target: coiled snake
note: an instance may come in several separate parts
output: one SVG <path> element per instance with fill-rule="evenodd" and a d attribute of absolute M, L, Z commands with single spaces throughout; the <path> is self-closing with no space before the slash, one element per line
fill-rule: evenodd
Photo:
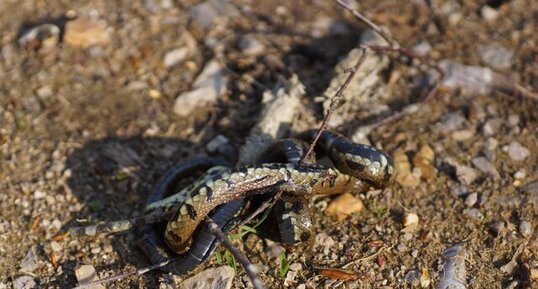
<path fill-rule="evenodd" d="M 314 138 L 315 131 L 309 131 L 299 135 L 293 139 L 280 140 L 265 151 L 258 160 L 259 164 L 232 168 L 226 162 L 214 159 L 199 159 L 175 167 L 169 170 L 156 185 L 147 203 L 146 212 L 149 214 L 173 216 L 167 223 L 165 228 L 149 224 L 143 225 L 140 230 L 139 246 L 154 264 L 169 258 L 171 251 L 182 256 L 162 269 L 177 274 L 184 274 L 192 270 L 211 256 L 217 244 L 216 238 L 200 223 L 208 214 L 225 232 L 243 204 L 244 199 L 250 196 L 283 191 L 282 197 L 276 204 L 274 210 L 277 217 L 282 242 L 293 244 L 307 240 L 311 237 L 312 223 L 309 216 L 305 211 L 307 207 L 305 200 L 312 195 L 323 195 L 341 193 L 348 191 L 364 191 L 372 187 L 377 189 L 385 187 L 391 181 L 394 171 L 392 158 L 387 154 L 370 146 L 354 143 L 337 133 L 326 131 L 322 133 L 316 148 L 316 153 L 328 156 L 335 168 L 318 164 L 313 156 L 307 159 L 305 163 L 299 164 L 299 160 L 304 153 L 308 143 Z M 177 192 L 175 185 L 178 181 L 196 170 L 208 171 L 205 175 L 191 185 Z M 165 245 L 159 237 L 164 229 Z"/>

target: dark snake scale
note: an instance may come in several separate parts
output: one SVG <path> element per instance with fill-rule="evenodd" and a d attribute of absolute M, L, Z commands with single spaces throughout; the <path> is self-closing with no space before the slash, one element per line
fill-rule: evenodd
<path fill-rule="evenodd" d="M 243 204 L 243 200 L 248 197 L 263 194 L 273 194 L 278 191 L 283 191 L 282 198 L 278 200 L 273 209 L 278 222 L 282 242 L 292 244 L 304 241 L 311 237 L 312 224 L 308 210 L 308 198 L 313 195 L 337 194 L 349 191 L 365 191 L 371 188 L 379 189 L 385 187 L 390 181 L 394 173 L 394 167 L 392 159 L 389 155 L 373 147 L 354 143 L 337 133 L 326 131 L 322 133 L 316 148 L 316 154 L 328 156 L 335 168 L 318 164 L 313 156 L 299 164 L 299 160 L 314 137 L 316 131 L 309 131 L 298 135 L 295 139 L 280 140 L 267 149 L 258 160 L 259 164 L 233 168 L 223 161 L 214 159 L 199 159 L 172 168 L 162 177 L 155 187 L 147 203 L 146 213 L 171 212 L 174 216 L 164 225 L 143 225 L 139 231 L 139 246 L 153 263 L 158 263 L 176 254 L 182 256 L 162 269 L 179 275 L 188 273 L 210 257 L 217 245 L 217 239 L 210 234 L 205 226 L 199 224 L 209 215 L 225 232 Z M 192 184 L 182 189 L 177 189 L 177 183 L 194 171 L 208 171 L 205 175 Z M 161 237 L 163 230 L 165 238 L 163 243 Z"/>

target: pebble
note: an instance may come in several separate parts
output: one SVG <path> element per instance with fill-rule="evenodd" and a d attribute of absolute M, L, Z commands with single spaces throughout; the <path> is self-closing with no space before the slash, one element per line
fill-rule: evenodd
<path fill-rule="evenodd" d="M 13 281 L 13 288 L 16 289 L 28 289 L 35 288 L 36 284 L 33 278 L 29 276 L 20 276 Z"/>
<path fill-rule="evenodd" d="M 41 98 L 48 98 L 52 96 L 53 94 L 52 88 L 49 86 L 45 86 L 41 87 L 36 90 L 36 94 Z"/>
<path fill-rule="evenodd" d="M 42 199 L 46 197 L 48 195 L 44 192 L 39 190 L 36 190 L 33 195 L 33 198 L 36 200 Z"/>
<path fill-rule="evenodd" d="M 489 119 L 482 127 L 482 133 L 486 136 L 492 136 L 498 133 L 499 130 L 501 126 L 502 121 L 498 118 L 492 118 L 494 119 Z"/>
<path fill-rule="evenodd" d="M 99 280 L 99 278 L 94 267 L 91 265 L 81 265 L 75 269 L 75 272 L 76 278 L 79 284 L 81 284 L 87 282 Z M 94 285 L 88 288 L 93 289 L 105 289 L 104 285 Z"/>
<path fill-rule="evenodd" d="M 508 120 L 508 124 L 512 127 L 517 127 L 519 125 L 520 121 L 520 116 L 517 114 L 511 114 L 513 115 L 509 115 Z"/>
<path fill-rule="evenodd" d="M 484 63 L 495 69 L 501 70 L 510 68 L 513 55 L 513 51 L 506 48 L 502 46 L 494 44 L 487 45 L 478 47 L 478 53 Z"/>
<path fill-rule="evenodd" d="M 482 219 L 483 216 L 482 215 L 478 209 L 473 208 L 469 208 L 464 210 L 463 214 L 471 218 L 476 219 Z"/>
<path fill-rule="evenodd" d="M 110 32 L 105 21 L 94 19 L 87 17 L 79 17 L 66 23 L 63 41 L 67 44 L 74 47 L 87 48 L 96 45 L 106 45 L 110 40 Z"/>
<path fill-rule="evenodd" d="M 495 149 L 496 149 L 498 145 L 498 141 L 494 138 L 488 138 L 484 144 L 484 146 L 482 150 L 482 152 L 486 158 L 490 161 L 494 161 L 496 156 L 495 153 Z"/>
<path fill-rule="evenodd" d="M 20 266 L 20 270 L 27 273 L 31 273 L 32 272 L 38 267 L 37 258 L 34 251 L 34 249 L 32 246 L 27 252 L 25 256 L 21 262 L 19 266 Z"/>
<path fill-rule="evenodd" d="M 349 29 L 346 23 L 333 18 L 327 17 L 315 17 L 317 18 L 313 23 L 310 31 L 310 35 L 315 38 L 319 38 L 323 37 L 327 35 L 344 35 L 349 34 Z"/>
<path fill-rule="evenodd" d="M 473 165 L 479 169 L 482 172 L 486 174 L 496 180 L 500 180 L 500 174 L 492 163 L 488 161 L 488 159 L 484 157 L 476 157 L 478 158 L 473 158 L 472 161 Z"/>
<path fill-rule="evenodd" d="M 531 235 L 532 231 L 532 225 L 527 221 L 521 221 L 519 226 L 519 230 L 521 234 L 525 237 L 529 237 Z"/>
<path fill-rule="evenodd" d="M 242 37 L 238 44 L 239 48 L 244 54 L 254 56 L 262 54 L 265 50 L 265 46 L 258 40 L 252 36 L 247 35 L 247 36 Z"/>
<path fill-rule="evenodd" d="M 526 174 L 525 169 L 521 169 L 519 170 L 514 174 L 514 178 L 520 180 L 525 178 L 526 176 Z"/>
<path fill-rule="evenodd" d="M 189 18 L 192 23 L 204 29 L 209 29 L 217 18 L 226 17 L 231 17 L 238 16 L 239 12 L 235 6 L 228 0 L 208 0 L 201 3 L 191 6 L 188 11 Z"/>
<path fill-rule="evenodd" d="M 499 12 L 490 6 L 486 5 L 485 5 L 480 9 L 480 13 L 481 17 L 487 21 L 493 21 L 497 19 L 499 15 Z"/>
<path fill-rule="evenodd" d="M 419 55 L 426 56 L 431 51 L 432 47 L 430 43 L 426 40 L 423 40 L 423 41 L 415 45 L 411 48 L 413 52 Z"/>
<path fill-rule="evenodd" d="M 437 126 L 440 131 L 447 132 L 464 128 L 466 126 L 467 120 L 461 113 L 457 112 L 449 112 L 444 114 L 441 118 L 441 122 Z"/>
<path fill-rule="evenodd" d="M 406 282 L 411 284 L 414 285 L 418 285 L 419 283 L 421 274 L 419 270 L 412 270 L 407 273 L 406 272 L 405 278 L 404 276 Z"/>
<path fill-rule="evenodd" d="M 54 252 L 58 252 L 62 251 L 62 247 L 59 242 L 53 241 L 50 242 L 50 247 Z"/>
<path fill-rule="evenodd" d="M 29 96 L 21 98 L 21 104 L 23 108 L 29 112 L 37 113 L 41 111 L 43 107 L 40 101 L 36 96 L 32 95 Z"/>
<path fill-rule="evenodd" d="M 177 114 L 184 117 L 190 115 L 193 111 L 201 106 L 211 104 L 216 102 L 219 96 L 221 96 L 226 90 L 227 81 L 223 72 L 223 68 L 217 60 L 211 60 L 206 65 L 203 70 L 193 83 L 192 90 L 187 92 L 182 93 L 177 97 L 172 110 Z"/>
<path fill-rule="evenodd" d="M 509 145 L 503 147 L 503 151 L 507 152 L 510 158 L 515 161 L 522 161 L 526 159 L 529 155 L 530 154 L 529 150 L 516 141 L 512 141 Z"/>
<path fill-rule="evenodd" d="M 456 172 L 456 175 L 460 183 L 464 184 L 465 185 L 469 185 L 473 183 L 478 176 L 478 172 L 474 169 L 468 166 L 462 165 L 458 163 L 454 160 L 450 158 L 446 160 L 448 164 L 455 168 Z"/>
<path fill-rule="evenodd" d="M 413 213 L 406 213 L 403 218 L 402 223 L 405 227 L 416 226 L 417 226 L 419 222 L 419 218 L 417 214 Z"/>
<path fill-rule="evenodd" d="M 472 193 L 468 195 L 465 200 L 465 205 L 469 207 L 473 207 L 476 203 L 478 199 L 478 194 L 476 193 Z"/>
<path fill-rule="evenodd" d="M 229 266 L 219 266 L 221 267 L 211 268 L 207 269 L 183 281 L 183 289 L 228 289 L 232 288 L 235 272 L 233 268 Z"/>
<path fill-rule="evenodd" d="M 164 59 L 164 65 L 168 68 L 175 66 L 185 61 L 187 57 L 189 54 L 189 49 L 186 47 L 181 47 L 169 51 L 165 54 Z"/>
<path fill-rule="evenodd" d="M 441 68 L 445 70 L 445 77 L 443 80 L 443 85 L 450 89 L 461 89 L 470 94 L 475 94 L 486 95 L 492 92 L 492 91 L 498 84 L 498 79 L 504 79 L 504 76 L 501 75 L 486 67 L 478 66 L 470 66 L 447 60 L 440 63 Z"/>
<path fill-rule="evenodd" d="M 349 193 L 345 193 L 332 200 L 325 211 L 328 216 L 335 217 L 339 222 L 345 219 L 352 214 L 361 212 L 364 208 L 364 205 L 362 201 L 354 195 Z"/>

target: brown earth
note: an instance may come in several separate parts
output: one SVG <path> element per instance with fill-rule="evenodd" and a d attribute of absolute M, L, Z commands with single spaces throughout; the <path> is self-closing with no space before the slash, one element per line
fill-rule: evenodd
<path fill-rule="evenodd" d="M 8 287 L 21 276 L 31 276 L 38 287 L 65 288 L 76 286 L 74 268 L 81 264 L 94 264 L 101 278 L 149 265 L 136 246 L 134 233 L 86 238 L 58 237 L 58 233 L 76 224 L 76 219 L 94 221 L 120 219 L 141 213 L 147 192 L 167 167 L 206 152 L 206 144 L 220 134 L 229 139 L 230 147 L 217 155 L 235 162 L 238 150 L 259 115 L 263 90 L 285 83 L 294 72 L 306 86 L 307 96 L 295 128 L 318 127 L 323 111 L 314 97 L 323 93 L 332 76 L 332 68 L 353 48 L 365 27 L 331 1 L 234 1 L 239 15 L 217 20 L 205 30 L 189 18 L 189 10 L 196 1 L 24 1 L 3 1 L 0 10 L 1 37 L 0 74 L 0 288 Z M 384 244 L 383 252 L 348 268 L 358 273 L 359 280 L 344 282 L 341 288 L 419 288 L 419 278 L 431 280 L 430 289 L 439 281 L 442 250 L 464 240 L 468 284 L 472 288 L 538 288 L 525 269 L 538 270 L 538 190 L 522 186 L 538 180 L 538 102 L 511 93 L 496 92 L 481 96 L 446 90 L 418 112 L 408 115 L 400 121 L 376 128 L 368 137 L 371 142 L 403 160 L 412 160 L 424 145 L 434 150 L 433 166 L 422 167 L 422 177 L 415 184 L 398 181 L 381 193 L 362 194 L 365 210 L 339 223 L 323 213 L 329 199 L 316 200 L 316 246 L 285 248 L 288 262 L 303 265 L 288 287 L 295 288 L 302 284 L 307 288 L 334 287 L 341 283 L 320 274 L 318 267 L 336 268 L 350 261 L 372 255 Z M 428 55 L 435 60 L 449 59 L 468 65 L 489 66 L 479 56 L 479 47 L 494 43 L 514 52 L 509 66 L 500 70 L 531 90 L 538 91 L 538 2 L 532 0 L 494 1 L 360 1 L 359 9 L 387 30 L 406 47 L 427 41 L 432 47 Z M 185 118 L 174 115 L 172 108 L 177 94 L 188 90 L 204 64 L 215 56 L 230 69 L 227 94 Z M 391 106 L 395 108 L 418 99 L 412 87 L 417 81 L 417 63 L 402 58 L 383 72 L 395 99 Z M 278 258 L 270 253 L 268 241 L 251 234 L 236 245 L 254 262 L 267 266 L 261 277 L 270 289 L 284 287 L 284 278 L 279 277 Z M 69 11 L 98 20 L 110 37 L 88 47 L 66 36 Z M 18 42 L 24 32 L 41 23 L 52 23 L 61 29 L 57 44 L 54 37 L 23 44 Z M 114 288 L 155 288 L 164 273 L 151 272 L 139 277 L 130 277 L 107 286 Z M 184 47 L 187 35 L 194 37 L 194 47 L 183 62 L 167 68 L 162 59 L 173 48 Z M 263 51 L 248 55 L 238 44 L 247 34 L 263 45 Z M 507 152 L 514 140 L 530 152 L 524 159 L 513 158 Z M 487 161 L 499 175 L 483 173 L 472 160 L 489 154 Z M 402 215 L 414 211 L 420 219 L 416 229 L 403 228 Z M 350 135 L 363 120 L 352 119 L 338 131 Z M 239 267 L 233 288 L 247 288 L 245 274 Z M 32 270 L 19 270 L 29 251 L 35 254 Z M 518 251 L 514 270 L 504 268 Z M 496 14 L 496 20 L 488 20 L 486 5 Z M 485 143 L 498 142 L 497 146 L 486 152 Z M 449 122 L 461 120 L 454 128 Z"/>

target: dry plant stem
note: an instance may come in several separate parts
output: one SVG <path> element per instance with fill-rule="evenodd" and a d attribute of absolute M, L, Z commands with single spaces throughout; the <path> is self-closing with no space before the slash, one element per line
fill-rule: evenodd
<path fill-rule="evenodd" d="M 266 201 L 259 207 L 248 217 L 235 227 L 233 230 L 240 228 L 251 221 L 266 209 L 273 206 L 278 199 L 280 199 L 281 195 L 282 195 L 283 191 L 278 191 L 276 195 L 273 198 Z"/>
<path fill-rule="evenodd" d="M 157 269 L 165 266 L 170 263 L 175 261 L 181 257 L 177 257 L 170 259 L 164 261 L 144 268 L 138 269 L 133 270 L 109 277 L 98 280 L 85 283 L 79 285 L 73 288 L 74 289 L 90 288 L 93 286 L 102 284 L 110 282 L 134 275 L 138 275 L 139 276 L 144 274 L 149 271 Z"/>
<path fill-rule="evenodd" d="M 360 66 L 363 63 L 366 56 L 366 49 L 363 47 L 361 47 L 362 51 L 361 55 L 357 62 L 350 72 L 346 80 L 335 94 L 332 99 L 330 105 L 319 129 L 308 150 L 302 157 L 299 162 L 300 163 L 304 162 L 304 161 L 312 152 L 321 134 L 325 129 L 330 118 L 333 112 L 339 107 L 342 95 L 345 90 L 351 81 L 354 77 Z"/>
<path fill-rule="evenodd" d="M 210 232 L 215 236 L 216 236 L 220 243 L 224 245 L 241 264 L 245 270 L 255 289 L 263 289 L 265 288 L 262 282 L 258 276 L 255 268 L 246 257 L 246 256 L 239 251 L 230 241 L 225 234 L 213 220 L 206 216 L 205 221 Z"/>
<path fill-rule="evenodd" d="M 441 80 L 444 78 L 445 74 L 444 70 L 434 61 L 433 61 L 426 55 L 422 55 L 415 52 L 408 48 L 402 47 L 383 46 L 375 45 L 368 45 L 367 47 L 373 51 L 380 52 L 396 52 L 401 56 L 405 56 L 410 58 L 417 59 L 436 70 L 440 75 Z"/>
<path fill-rule="evenodd" d="M 377 25 L 371 21 L 366 17 L 356 10 L 351 7 L 343 1 L 341 0 L 336 0 L 337 3 L 344 8 L 353 14 L 354 16 L 367 25 L 382 37 L 391 47 L 397 45 L 396 41 L 394 40 L 388 35 Z"/>

